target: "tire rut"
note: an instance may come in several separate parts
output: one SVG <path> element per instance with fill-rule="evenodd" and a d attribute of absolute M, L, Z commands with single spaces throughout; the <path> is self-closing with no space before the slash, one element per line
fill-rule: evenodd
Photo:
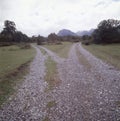
<path fill-rule="evenodd" d="M 69 53 L 69 58 L 62 61 L 57 60 L 58 64 L 59 77 L 60 77 L 62 81 L 61 84 L 52 94 L 57 103 L 57 107 L 53 108 L 52 113 L 53 111 L 51 118 L 52 121 L 88 121 L 115 121 L 119 120 L 120 112 L 119 107 L 117 104 L 118 101 L 120 101 L 120 93 L 119 95 L 120 89 L 120 81 L 119 83 L 120 77 L 120 72 L 114 69 L 114 67 L 111 71 L 111 66 L 110 66 L 106 64 L 101 60 L 95 57 L 81 46 L 81 44 L 74 44 L 71 49 Z M 80 52 L 91 65 L 91 68 L 87 70 L 86 68 L 79 60 L 76 53 L 76 49 L 77 47 Z M 50 57 L 56 58 L 55 54 Z"/>
<path fill-rule="evenodd" d="M 9 121 L 7 120 L 15 121 L 19 121 L 23 120 L 28 121 L 32 120 L 37 121 L 43 121 L 44 119 L 52 121 L 115 121 L 119 120 L 120 112 L 119 106 L 117 104 L 118 101 L 120 101 L 120 72 L 116 70 L 110 66 L 106 64 L 99 59 L 95 57 L 81 46 L 81 44 L 73 44 L 70 50 L 68 59 L 61 58 L 56 54 L 46 48 L 42 47 L 47 53 L 48 55 L 43 56 L 39 49 L 36 46 L 37 53 L 36 57 L 31 65 L 30 75 L 28 75 L 18 91 L 17 92 L 16 97 L 11 100 L 9 104 L 5 104 L 0 112 L 0 119 L 4 121 Z M 53 60 L 57 63 L 58 74 L 61 81 L 60 85 L 56 87 L 52 90 L 48 92 L 44 92 L 45 88 L 47 85 L 44 80 L 45 72 L 45 59 L 49 56 L 51 56 Z M 80 52 L 91 65 L 91 68 L 87 70 L 85 66 L 80 62 L 76 52 L 77 47 Z M 45 107 L 49 105 L 49 108 Z"/>
<path fill-rule="evenodd" d="M 21 85 L 15 94 L 15 95 L 10 97 L 8 103 L 4 104 L 2 108 L 1 110 L 0 108 L 0 121 L 34 121 L 32 120 L 41 121 L 46 115 L 46 110 L 45 110 L 47 102 L 48 101 L 47 96 L 44 92 L 45 89 L 47 85 L 44 80 L 45 72 L 45 65 L 44 65 L 46 57 L 42 55 L 42 54 L 38 48 L 34 46 L 37 52 L 35 59 L 33 61 L 30 66 L 30 73 L 26 76 L 24 81 L 23 81 Z"/>

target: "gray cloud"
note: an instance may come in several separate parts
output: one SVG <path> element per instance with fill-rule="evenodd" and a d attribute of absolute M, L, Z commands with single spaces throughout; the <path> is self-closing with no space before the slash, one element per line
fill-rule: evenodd
<path fill-rule="evenodd" d="M 93 28 L 96 27 L 99 22 L 104 19 L 112 18 L 116 19 L 120 19 L 119 13 L 120 11 L 120 1 L 118 0 L 91 0 L 62 0 L 58 1 L 54 0 L 0 0 L 0 16 L 1 14 L 0 23 L 0 30 L 3 26 L 4 20 L 8 19 L 13 21 L 17 24 L 17 29 L 31 36 L 33 34 L 38 34 L 46 36 L 50 33 L 53 32 L 57 32 L 61 29 L 65 28 L 70 29 L 74 31 L 76 31 Z"/>
<path fill-rule="evenodd" d="M 114 0 L 112 1 L 119 2 L 120 0 Z"/>

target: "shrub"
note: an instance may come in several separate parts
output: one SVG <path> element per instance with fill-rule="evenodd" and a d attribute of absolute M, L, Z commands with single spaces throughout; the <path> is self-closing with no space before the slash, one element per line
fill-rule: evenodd
<path fill-rule="evenodd" d="M 11 46 L 13 44 L 9 42 L 0 42 L 0 47 L 5 46 Z"/>
<path fill-rule="evenodd" d="M 82 41 L 82 44 L 86 45 L 90 45 L 91 42 L 89 41 Z"/>
<path fill-rule="evenodd" d="M 30 49 L 31 47 L 32 46 L 28 43 L 21 43 L 23 44 L 19 44 L 17 45 L 21 48 L 19 49 Z"/>

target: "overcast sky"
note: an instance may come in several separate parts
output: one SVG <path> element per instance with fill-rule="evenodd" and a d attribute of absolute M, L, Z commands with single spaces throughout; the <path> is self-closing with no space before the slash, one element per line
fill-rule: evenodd
<path fill-rule="evenodd" d="M 120 0 L 0 0 L 0 31 L 3 27 L 4 20 L 11 20 L 15 22 L 16 24 L 17 29 L 25 33 L 30 36 L 32 35 L 36 35 L 40 34 L 41 35 L 46 36 L 50 33 L 53 32 L 57 33 L 59 30 L 64 29 L 69 29 L 75 32 L 79 31 L 80 30 L 88 30 L 92 28 L 96 28 L 98 23 L 102 20 L 111 18 L 116 19 L 120 19 Z"/>

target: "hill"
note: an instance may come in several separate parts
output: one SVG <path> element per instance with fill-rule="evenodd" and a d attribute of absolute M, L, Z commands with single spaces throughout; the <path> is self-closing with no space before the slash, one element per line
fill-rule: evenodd
<path fill-rule="evenodd" d="M 77 34 L 76 32 L 77 36 L 89 35 L 89 36 L 93 33 L 94 29 L 91 29 L 87 31 L 78 31 Z"/>
<path fill-rule="evenodd" d="M 77 36 L 76 33 L 75 33 L 71 31 L 66 29 L 63 29 L 59 31 L 57 35 L 60 36 Z"/>
<path fill-rule="evenodd" d="M 89 36 L 93 33 L 94 29 L 87 30 L 81 31 L 76 32 L 76 33 L 70 30 L 64 29 L 63 29 L 59 31 L 57 35 L 60 36 L 78 36 L 89 35 Z"/>

